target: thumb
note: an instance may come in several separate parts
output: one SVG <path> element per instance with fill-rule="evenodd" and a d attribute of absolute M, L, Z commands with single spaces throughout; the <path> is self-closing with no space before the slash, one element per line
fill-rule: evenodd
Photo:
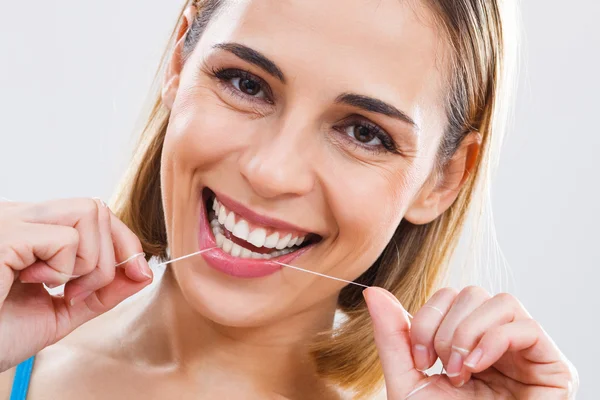
<path fill-rule="evenodd" d="M 396 297 L 385 289 L 377 287 L 370 287 L 363 292 L 373 324 L 374 336 L 385 378 L 388 398 L 404 398 L 427 376 L 415 369 L 411 349 L 410 330 L 411 324 L 406 311 Z"/>

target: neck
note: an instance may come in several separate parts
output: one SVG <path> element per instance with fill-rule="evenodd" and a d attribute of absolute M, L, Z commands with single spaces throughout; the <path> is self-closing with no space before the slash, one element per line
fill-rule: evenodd
<path fill-rule="evenodd" d="M 175 367 L 186 373 L 201 376 L 203 381 L 226 381 L 247 382 L 250 387 L 281 394 L 290 397 L 297 397 L 298 392 L 305 392 L 307 388 L 315 388 L 324 386 L 317 375 L 316 366 L 309 352 L 309 346 L 316 333 L 332 327 L 335 310 L 335 301 L 331 300 L 326 304 L 320 304 L 313 309 L 297 315 L 277 320 L 267 325 L 248 327 L 228 327 L 217 324 L 200 315 L 183 297 L 175 280 L 168 269 L 153 296 L 128 331 L 135 334 L 136 358 L 147 364 L 159 367 Z"/>

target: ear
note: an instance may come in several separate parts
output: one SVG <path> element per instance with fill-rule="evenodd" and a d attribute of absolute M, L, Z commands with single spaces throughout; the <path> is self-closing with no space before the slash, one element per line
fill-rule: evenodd
<path fill-rule="evenodd" d="M 428 223 L 434 220 L 450 207 L 457 197 L 461 189 L 474 169 L 478 158 L 482 139 L 481 135 L 477 132 L 470 132 L 461 142 L 457 150 L 446 164 L 440 174 L 432 174 L 419 193 L 407 211 L 404 218 L 413 224 L 420 225 Z"/>
<path fill-rule="evenodd" d="M 185 9 L 183 20 L 178 30 L 176 40 L 176 44 L 166 69 L 163 79 L 161 95 L 163 104 L 170 109 L 172 108 L 179 86 L 180 76 L 184 61 L 182 55 L 183 47 L 186 35 L 196 16 L 197 10 L 195 6 L 190 6 Z"/>

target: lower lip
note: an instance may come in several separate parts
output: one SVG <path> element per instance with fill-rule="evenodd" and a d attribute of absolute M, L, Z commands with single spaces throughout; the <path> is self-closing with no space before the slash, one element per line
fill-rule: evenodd
<path fill-rule="evenodd" d="M 217 247 L 209 222 L 206 209 L 206 203 L 203 198 L 200 208 L 200 218 L 199 241 L 200 250 L 214 248 L 214 249 L 201 254 L 201 255 L 211 267 L 228 275 L 240 278 L 257 278 L 267 276 L 273 274 L 282 269 L 282 266 L 270 260 L 262 260 L 247 258 L 234 257 Z M 291 261 L 304 253 L 312 247 L 309 245 L 291 253 L 272 259 L 288 265 Z"/>

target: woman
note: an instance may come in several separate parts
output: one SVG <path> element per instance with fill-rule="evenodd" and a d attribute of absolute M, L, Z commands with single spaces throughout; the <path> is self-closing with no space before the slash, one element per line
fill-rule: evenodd
<path fill-rule="evenodd" d="M 335 0 L 322 1 L 208 0 L 185 6 L 163 65 L 161 90 L 113 212 L 99 200 L 75 199 L 34 204 L 2 203 L 0 219 L 0 391 L 5 398 L 12 388 L 17 399 L 62 398 L 326 399 L 370 397 L 384 381 L 389 399 L 574 398 L 578 375 L 552 341 L 515 298 L 506 294 L 492 296 L 478 286 L 457 291 L 439 286 L 468 209 L 481 201 L 475 190 L 485 181 L 501 118 L 506 32 L 497 0 L 426 1 L 422 2 Z M 104 313 L 152 282 L 152 272 L 140 252 L 163 259 L 174 258 L 210 248 L 203 254 L 172 263 L 157 286 L 112 312 Z M 276 261 L 373 287 L 366 289 L 283 267 Z M 424 372 L 440 357 L 446 373 L 428 377 Z M 56 286 L 66 283 L 63 297 L 50 297 L 42 285 Z M 336 309 L 346 316 L 334 329 Z M 36 355 L 32 375 L 26 369 Z"/>

